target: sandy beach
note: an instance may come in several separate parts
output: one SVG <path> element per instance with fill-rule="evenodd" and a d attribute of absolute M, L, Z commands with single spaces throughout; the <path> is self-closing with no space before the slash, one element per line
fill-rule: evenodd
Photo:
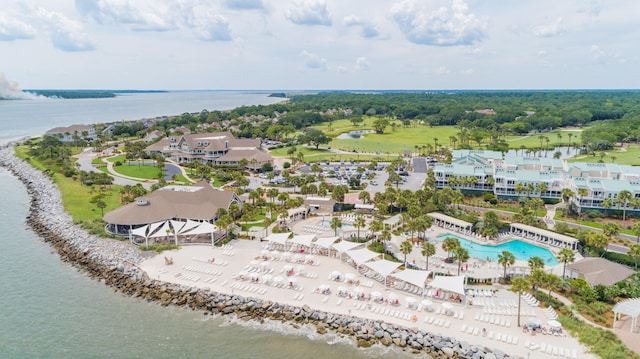
<path fill-rule="evenodd" d="M 571 358 L 595 358 L 573 337 L 524 333 L 517 325 L 517 295 L 499 286 L 468 286 L 472 294 L 468 298 L 473 304 L 466 304 L 450 300 L 444 300 L 392 288 L 358 272 L 356 268 L 337 258 L 313 254 L 312 264 L 310 254 L 280 253 L 275 257 L 266 247 L 266 242 L 242 240 L 236 240 L 221 248 L 204 245 L 185 246 L 178 250 L 164 252 L 141 263 L 139 268 L 151 278 L 173 283 L 201 288 L 207 288 L 217 292 L 271 300 L 295 306 L 307 305 L 315 309 L 338 314 L 378 320 L 411 328 L 418 328 L 498 350 L 516 356 L 542 358 L 562 357 Z M 549 311 L 529 304 L 523 299 L 521 303 L 521 325 L 538 320 L 544 327 L 551 318 Z M 491 289 L 497 289 L 494 294 L 489 293 Z M 357 300 L 357 296 L 362 296 L 365 300 Z M 341 274 L 337 281 L 336 272 Z M 169 258 L 174 264 L 167 264 Z"/>

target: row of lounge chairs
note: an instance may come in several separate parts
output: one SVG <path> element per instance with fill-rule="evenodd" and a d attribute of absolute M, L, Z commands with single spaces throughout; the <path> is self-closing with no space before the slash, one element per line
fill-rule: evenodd
<path fill-rule="evenodd" d="M 228 261 L 220 260 L 215 260 L 214 258 L 200 257 L 192 257 L 192 260 L 197 262 L 204 263 L 221 266 L 226 266 L 230 263 Z"/>
<path fill-rule="evenodd" d="M 476 313 L 476 320 L 496 325 L 507 327 L 511 327 L 511 319 L 497 316 L 495 315 Z"/>
<path fill-rule="evenodd" d="M 525 293 L 522 297 L 529 305 L 534 307 L 538 307 L 540 303 L 537 299 L 530 294 L 529 293 Z"/>
<path fill-rule="evenodd" d="M 518 314 L 517 308 L 500 308 L 484 307 L 483 309 L 483 313 L 488 314 L 504 315 L 515 316 Z M 523 307 L 521 307 L 520 315 L 527 315 L 531 316 L 535 315 L 533 310 Z"/>
<path fill-rule="evenodd" d="M 328 231 L 334 231 L 330 228 L 322 225 L 305 225 L 300 228 L 306 232 L 316 234 L 320 234 L 324 233 Z"/>
<path fill-rule="evenodd" d="M 549 320 L 555 320 L 559 317 L 553 308 L 554 307 L 546 307 L 548 308 L 544 308 L 543 311 Z"/>
<path fill-rule="evenodd" d="M 476 297 L 492 297 L 495 295 L 494 294 L 493 290 L 487 289 L 477 289 L 479 288 L 473 289 L 469 289 L 467 294 Z"/>
<path fill-rule="evenodd" d="M 222 254 L 228 256 L 234 256 L 236 253 L 236 251 L 232 249 L 224 249 L 223 251 L 222 249 Z"/>
<path fill-rule="evenodd" d="M 200 277 L 195 275 L 185 274 L 181 273 L 177 273 L 175 276 L 176 278 L 196 282 L 200 280 Z"/>
<path fill-rule="evenodd" d="M 241 291 L 245 291 L 249 293 L 253 293 L 263 295 L 267 292 L 267 290 L 258 286 L 254 285 L 250 285 L 240 282 L 235 282 L 231 287 L 232 289 Z"/>
<path fill-rule="evenodd" d="M 451 324 L 451 320 L 447 319 L 438 318 L 433 316 L 425 316 L 423 322 L 430 324 L 431 324 L 442 327 L 449 328 Z"/>
<path fill-rule="evenodd" d="M 547 345 L 546 343 L 542 343 L 538 344 L 538 343 L 531 342 L 527 341 L 524 346 L 533 351 L 540 349 L 540 351 L 548 354 L 563 357 L 570 359 L 578 359 L 577 349 L 572 349 L 551 345 Z"/>
<path fill-rule="evenodd" d="M 191 265 L 187 265 L 189 266 L 183 266 L 182 269 L 187 271 L 211 275 L 218 276 L 222 275 L 222 271 L 215 270 L 211 269 L 201 266 Z"/>
<path fill-rule="evenodd" d="M 294 295 L 293 299 L 295 300 L 302 301 L 304 298 L 304 294 L 302 293 L 298 293 Z"/>

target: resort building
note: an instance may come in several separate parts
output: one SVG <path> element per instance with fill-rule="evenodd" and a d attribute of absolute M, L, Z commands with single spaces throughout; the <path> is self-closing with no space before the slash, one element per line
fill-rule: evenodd
<path fill-rule="evenodd" d="M 536 227 L 514 222 L 510 224 L 510 233 L 517 236 L 521 237 L 554 247 L 564 248 L 568 248 L 573 250 L 577 250 L 580 242 L 575 238 Z"/>
<path fill-rule="evenodd" d="M 67 143 L 76 141 L 81 140 L 92 141 L 97 138 L 96 133 L 94 126 L 90 125 L 72 125 L 67 127 L 57 127 L 49 130 L 44 134 L 47 135 L 56 137 L 63 143 Z"/>
<path fill-rule="evenodd" d="M 146 150 L 149 154 L 155 153 L 171 159 L 179 163 L 185 163 L 196 162 L 215 165 L 225 165 L 238 166 L 243 159 L 247 159 L 247 164 L 244 168 L 255 170 L 259 169 L 263 164 L 268 163 L 273 164 L 273 157 L 261 149 L 261 144 L 259 139 L 237 139 L 229 132 L 217 132 L 213 133 L 190 134 L 167 137 L 147 147 Z"/>
<path fill-rule="evenodd" d="M 112 234 L 121 235 L 129 235 L 133 229 L 150 224 L 169 220 L 182 221 L 192 221 L 214 223 L 216 219 L 216 213 L 219 208 L 228 209 L 232 203 L 236 203 L 241 209 L 242 203 L 234 191 L 225 191 L 214 189 L 207 181 L 202 181 L 191 186 L 167 186 L 159 189 L 149 194 L 139 198 L 134 202 L 105 214 L 103 218 L 107 223 L 106 230 Z"/>
<path fill-rule="evenodd" d="M 610 163 L 593 163 L 569 162 L 559 159 L 543 157 L 526 157 L 504 156 L 501 152 L 477 150 L 454 150 L 452 164 L 436 163 L 433 168 L 437 188 L 449 187 L 466 192 L 493 192 L 496 197 L 504 199 L 531 198 L 540 198 L 547 201 L 561 201 L 563 188 L 571 190 L 575 195 L 568 200 L 579 211 L 592 209 L 599 210 L 626 210 L 627 212 L 640 211 L 640 167 Z M 623 203 L 617 201 L 618 194 L 623 191 L 632 192 L 632 199 Z"/>
<path fill-rule="evenodd" d="M 333 213 L 336 204 L 335 200 L 329 197 L 306 197 L 304 201 L 304 205 L 312 211 L 314 212 Z"/>

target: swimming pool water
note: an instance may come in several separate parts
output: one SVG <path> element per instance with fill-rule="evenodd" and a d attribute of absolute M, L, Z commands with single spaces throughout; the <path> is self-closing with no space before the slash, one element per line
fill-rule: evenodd
<path fill-rule="evenodd" d="M 529 243 L 518 240 L 514 240 L 494 246 L 485 245 L 476 243 L 453 234 L 446 235 L 442 235 L 437 237 L 440 241 L 448 237 L 454 237 L 458 239 L 462 247 L 466 248 L 469 252 L 470 256 L 476 257 L 484 260 L 488 258 L 494 261 L 498 261 L 498 254 L 505 250 L 510 252 L 515 256 L 516 260 L 527 261 L 532 257 L 538 257 L 542 258 L 546 265 L 551 266 L 558 264 L 557 260 L 549 250 Z"/>
<path fill-rule="evenodd" d="M 321 224 L 326 227 L 331 227 L 331 223 L 332 222 L 324 220 L 326 221 L 322 221 Z M 344 223 L 342 223 L 342 227 L 352 227 L 352 224 Z"/>

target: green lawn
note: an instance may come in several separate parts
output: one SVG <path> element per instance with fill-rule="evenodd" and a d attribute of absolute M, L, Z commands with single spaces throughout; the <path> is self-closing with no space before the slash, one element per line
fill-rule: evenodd
<path fill-rule="evenodd" d="M 586 155 L 580 155 L 569 160 L 569 162 L 598 162 L 601 160 L 606 163 L 612 163 L 634 165 L 640 165 L 640 147 L 636 144 L 629 144 L 625 150 L 621 150 L 620 148 L 610 151 L 604 151 L 604 156 L 601 157 L 600 152 L 596 152 L 596 156 Z"/>
<path fill-rule="evenodd" d="M 529 148 L 538 148 L 547 146 L 546 140 L 542 139 L 542 145 L 541 147 L 540 135 L 549 139 L 548 147 L 551 149 L 560 146 L 566 146 L 572 143 L 581 143 L 581 131 L 557 130 L 550 132 L 531 135 L 519 136 L 508 136 L 506 141 L 512 149 L 518 149 L 522 146 Z M 561 136 L 560 140 L 558 137 L 558 132 Z M 569 134 L 571 134 L 571 140 L 569 140 Z"/>
<path fill-rule="evenodd" d="M 310 155 L 315 155 L 328 154 L 326 153 L 332 154 L 328 150 L 321 148 L 318 150 L 314 149 L 316 148 L 299 145 L 294 147 L 296 147 L 296 154 L 301 151 L 305 157 L 305 158 Z M 292 147 L 284 147 L 282 148 L 274 149 L 269 152 L 272 156 L 289 157 L 287 151 Z"/>
<path fill-rule="evenodd" d="M 113 163 L 118 162 L 118 161 L 122 163 L 126 163 L 126 157 L 123 155 L 119 155 L 117 156 L 106 158 L 106 161 Z"/>
<path fill-rule="evenodd" d="M 405 150 L 415 151 L 415 146 L 420 146 L 429 144 L 433 146 L 437 140 L 438 145 L 442 145 L 451 146 L 449 138 L 457 135 L 458 129 L 453 126 L 439 126 L 431 127 L 427 126 L 409 127 L 406 128 L 399 126 L 394 133 L 391 127 L 386 127 L 384 134 L 370 133 L 358 139 L 333 139 L 329 146 L 333 148 L 349 151 L 357 150 L 359 152 L 397 155 Z M 362 125 L 359 129 L 363 129 Z"/>
<path fill-rule="evenodd" d="M 157 167 L 158 166 L 142 165 L 123 165 L 119 166 L 113 166 L 114 171 L 119 174 L 131 177 L 143 179 L 157 179 L 160 174 L 164 175 L 164 170 Z"/>
<path fill-rule="evenodd" d="M 97 157 L 92 160 L 92 164 L 95 165 L 104 165 L 105 163 L 103 159 L 104 158 Z"/>

